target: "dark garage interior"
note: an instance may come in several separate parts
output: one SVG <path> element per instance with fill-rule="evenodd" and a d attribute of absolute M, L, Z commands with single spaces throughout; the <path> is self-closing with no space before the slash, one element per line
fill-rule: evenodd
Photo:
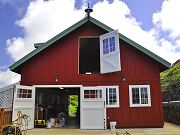
<path fill-rule="evenodd" d="M 80 128 L 80 88 L 70 88 L 59 87 L 55 88 L 36 88 L 35 110 L 35 127 L 48 127 L 48 123 L 51 123 L 51 127 L 66 128 Z M 36 122 L 38 121 L 44 121 L 44 125 L 43 126 L 43 122 L 41 123 Z"/>

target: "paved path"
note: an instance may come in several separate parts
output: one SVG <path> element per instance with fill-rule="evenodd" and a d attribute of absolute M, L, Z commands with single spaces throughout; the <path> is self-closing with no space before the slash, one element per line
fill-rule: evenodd
<path fill-rule="evenodd" d="M 141 128 L 125 129 L 117 129 L 121 132 L 119 133 L 125 133 L 123 132 L 127 131 L 133 135 L 180 135 L 180 126 L 174 124 L 166 123 L 165 122 L 164 128 Z"/>
<path fill-rule="evenodd" d="M 42 129 L 44 128 L 36 129 L 38 128 L 31 130 L 28 131 L 27 135 L 112 135 L 109 130 L 88 130 L 70 129 Z M 180 135 L 180 126 L 168 123 L 165 123 L 165 124 L 164 128 L 141 128 L 123 129 L 119 129 L 117 130 L 120 135 L 121 135 L 127 131 L 133 135 Z"/>
<path fill-rule="evenodd" d="M 34 129 L 30 131 L 28 131 L 27 135 L 111 135 L 109 130 L 88 130 L 72 129 Z"/>

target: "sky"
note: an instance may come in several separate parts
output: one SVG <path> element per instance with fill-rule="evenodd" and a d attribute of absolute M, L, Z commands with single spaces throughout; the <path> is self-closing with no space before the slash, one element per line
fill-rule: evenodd
<path fill-rule="evenodd" d="M 46 42 L 48 40 L 59 33 L 85 17 L 84 9 L 87 8 L 87 4 L 88 2 L 93 10 L 91 16 L 114 29 L 118 29 L 120 33 L 138 43 L 171 63 L 173 63 L 180 58 L 180 15 L 179 17 L 180 10 L 179 6 L 180 4 L 180 0 L 0 0 L 0 88 L 16 82 L 20 80 L 20 75 L 11 72 L 8 67 L 13 63 L 27 54 L 34 49 L 34 43 Z"/>

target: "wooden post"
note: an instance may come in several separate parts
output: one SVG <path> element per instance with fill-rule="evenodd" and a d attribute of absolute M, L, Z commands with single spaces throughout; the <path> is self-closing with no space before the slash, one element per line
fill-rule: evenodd
<path fill-rule="evenodd" d="M 4 121 L 3 120 L 4 113 L 4 109 L 1 108 L 0 111 L 0 127 L 3 126 Z"/>
<path fill-rule="evenodd" d="M 11 123 L 12 111 L 13 110 L 5 110 L 4 108 L 0 108 L 0 127 L 5 126 L 3 125 L 10 124 Z"/>

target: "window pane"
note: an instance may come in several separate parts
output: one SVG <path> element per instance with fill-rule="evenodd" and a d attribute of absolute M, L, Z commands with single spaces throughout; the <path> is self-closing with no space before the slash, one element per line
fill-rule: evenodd
<path fill-rule="evenodd" d="M 32 90 L 22 89 L 18 89 L 17 92 L 17 97 L 20 98 L 32 98 Z"/>
<path fill-rule="evenodd" d="M 25 89 L 24 88 L 22 93 L 27 93 L 28 90 Z"/>
<path fill-rule="evenodd" d="M 112 88 L 109 88 L 109 93 L 112 93 L 113 92 Z"/>
<path fill-rule="evenodd" d="M 103 42 L 103 54 L 108 54 L 109 52 L 108 37 L 107 39 L 104 39 Z"/>
<path fill-rule="evenodd" d="M 110 50 L 110 52 L 114 52 L 115 50 L 115 37 L 111 37 L 110 39 L 109 37 Z"/>
<path fill-rule="evenodd" d="M 96 98 L 102 98 L 102 91 L 100 90 L 96 90 Z"/>
<path fill-rule="evenodd" d="M 90 98 L 94 98 L 99 99 L 97 98 L 102 98 L 102 90 L 84 90 L 84 98 L 87 98 L 85 99 Z"/>
<path fill-rule="evenodd" d="M 140 103 L 139 96 L 139 88 L 132 88 L 132 103 L 135 104 L 139 104 Z"/>
<path fill-rule="evenodd" d="M 109 101 L 109 105 L 116 105 L 117 103 L 117 98 L 116 100 L 117 97 L 116 92 L 116 88 L 109 88 L 109 96 L 108 94 Z"/>
<path fill-rule="evenodd" d="M 141 90 L 141 104 L 148 104 L 148 95 L 147 88 L 145 87 L 143 87 L 139 90 Z"/>

